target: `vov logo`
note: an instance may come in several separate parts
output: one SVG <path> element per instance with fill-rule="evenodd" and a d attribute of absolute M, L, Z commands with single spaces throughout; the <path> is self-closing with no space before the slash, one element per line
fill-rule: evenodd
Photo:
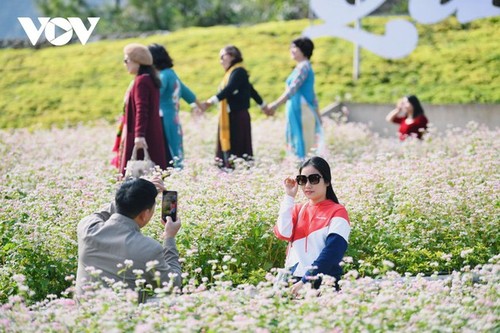
<path fill-rule="evenodd" d="M 70 42 L 73 36 L 73 32 L 75 32 L 82 45 L 85 45 L 100 19 L 99 17 L 89 17 L 88 19 L 90 26 L 88 30 L 81 19 L 77 17 L 71 17 L 65 18 L 57 17 L 53 18 L 47 17 L 39 17 L 38 20 L 41 27 L 37 28 L 30 17 L 18 17 L 18 19 L 21 24 L 31 43 L 35 46 L 38 41 L 43 31 L 46 38 L 52 45 L 59 46 L 65 45 Z M 64 32 L 56 36 L 56 27 Z"/>

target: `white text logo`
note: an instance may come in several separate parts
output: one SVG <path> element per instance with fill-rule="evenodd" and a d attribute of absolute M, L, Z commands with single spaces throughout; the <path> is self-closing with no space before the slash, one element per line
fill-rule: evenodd
<path fill-rule="evenodd" d="M 73 37 L 73 30 L 83 46 L 86 44 L 91 34 L 95 28 L 100 18 L 98 17 L 89 17 L 88 20 L 90 24 L 89 30 L 87 29 L 81 19 L 77 17 L 62 18 L 60 17 L 51 18 L 47 17 L 39 17 L 38 20 L 40 25 L 37 29 L 30 17 L 19 17 L 18 19 L 32 44 L 36 45 L 43 31 L 45 33 L 45 37 L 52 45 L 59 46 L 66 45 Z M 63 31 L 62 33 L 56 36 L 56 27 Z"/>

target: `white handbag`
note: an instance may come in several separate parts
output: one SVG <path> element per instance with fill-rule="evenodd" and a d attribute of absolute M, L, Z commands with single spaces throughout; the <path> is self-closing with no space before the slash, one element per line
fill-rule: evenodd
<path fill-rule="evenodd" d="M 125 175 L 126 178 L 131 177 L 140 177 L 152 173 L 155 167 L 155 163 L 151 159 L 148 152 L 147 148 L 143 148 L 144 154 L 144 160 L 137 160 L 137 152 L 138 148 L 134 144 L 134 146 L 131 158 L 127 163 Z"/>

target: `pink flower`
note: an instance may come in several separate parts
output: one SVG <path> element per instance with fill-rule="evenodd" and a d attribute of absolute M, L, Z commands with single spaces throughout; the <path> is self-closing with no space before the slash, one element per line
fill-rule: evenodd
<path fill-rule="evenodd" d="M 134 333 L 145 333 L 150 332 L 154 329 L 153 328 L 152 324 L 148 323 L 144 324 L 138 324 L 135 328 Z"/>
<path fill-rule="evenodd" d="M 8 328 L 10 325 L 10 321 L 7 319 L 0 319 L 0 327 Z"/>

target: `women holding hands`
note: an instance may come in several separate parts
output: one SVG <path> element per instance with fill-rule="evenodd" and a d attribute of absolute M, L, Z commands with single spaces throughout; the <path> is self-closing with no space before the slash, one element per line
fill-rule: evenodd
<path fill-rule="evenodd" d="M 194 94 L 178 77 L 173 69 L 173 61 L 166 49 L 162 46 L 157 44 L 151 44 L 148 47 L 153 57 L 154 65 L 159 72 L 161 82 L 160 93 L 160 110 L 159 110 L 164 132 L 166 148 L 173 159 L 173 166 L 177 168 L 182 168 L 184 155 L 183 142 L 183 134 L 179 116 L 180 104 L 180 100 L 183 99 L 192 106 L 201 108 L 201 105 Z"/>
<path fill-rule="evenodd" d="M 202 109 L 204 110 L 216 103 L 220 103 L 219 123 L 216 156 L 217 160 L 223 160 L 223 167 L 230 167 L 229 158 L 232 155 L 244 158 L 248 160 L 252 159 L 253 153 L 251 133 L 251 120 L 248 110 L 250 106 L 250 98 L 254 99 L 264 112 L 267 112 L 266 105 L 249 80 L 249 74 L 243 66 L 243 58 L 239 49 L 233 45 L 229 45 L 220 50 L 219 56 L 221 64 L 225 71 L 223 79 L 219 87 L 219 92 L 207 100 L 203 105 Z"/>
<path fill-rule="evenodd" d="M 391 111 L 386 117 L 386 121 L 399 124 L 399 137 L 401 141 L 405 140 L 408 136 L 415 136 L 419 139 L 421 139 L 427 127 L 428 120 L 424 114 L 424 111 L 418 98 L 414 94 L 403 98 L 398 101 L 396 108 Z"/>
<path fill-rule="evenodd" d="M 294 282 L 291 292 L 296 295 L 305 283 L 311 282 L 314 288 L 318 288 L 322 281 L 317 275 L 321 273 L 335 277 L 336 281 L 340 279 L 342 272 L 340 264 L 348 245 L 348 240 L 351 228 L 347 212 L 344 206 L 340 205 L 332 187 L 330 167 L 324 159 L 316 156 L 311 158 L 303 163 L 299 170 L 299 175 L 294 178 L 289 177 L 284 180 L 285 197 L 281 203 L 278 220 L 274 228 L 274 233 L 278 238 L 289 242 L 285 266 L 291 273 Z M 294 200 L 297 194 L 299 185 L 308 201 L 304 204 L 295 204 Z"/>
<path fill-rule="evenodd" d="M 282 104 L 286 102 L 286 141 L 289 148 L 299 159 L 304 159 L 311 149 L 317 147 L 322 138 L 321 120 L 318 105 L 314 88 L 314 73 L 310 61 L 313 52 L 314 46 L 313 42 L 307 37 L 301 37 L 294 40 L 290 47 L 290 54 L 292 59 L 296 62 L 296 66 L 285 82 L 287 86 L 283 94 L 275 101 L 269 104 L 269 110 L 272 114 Z"/>

